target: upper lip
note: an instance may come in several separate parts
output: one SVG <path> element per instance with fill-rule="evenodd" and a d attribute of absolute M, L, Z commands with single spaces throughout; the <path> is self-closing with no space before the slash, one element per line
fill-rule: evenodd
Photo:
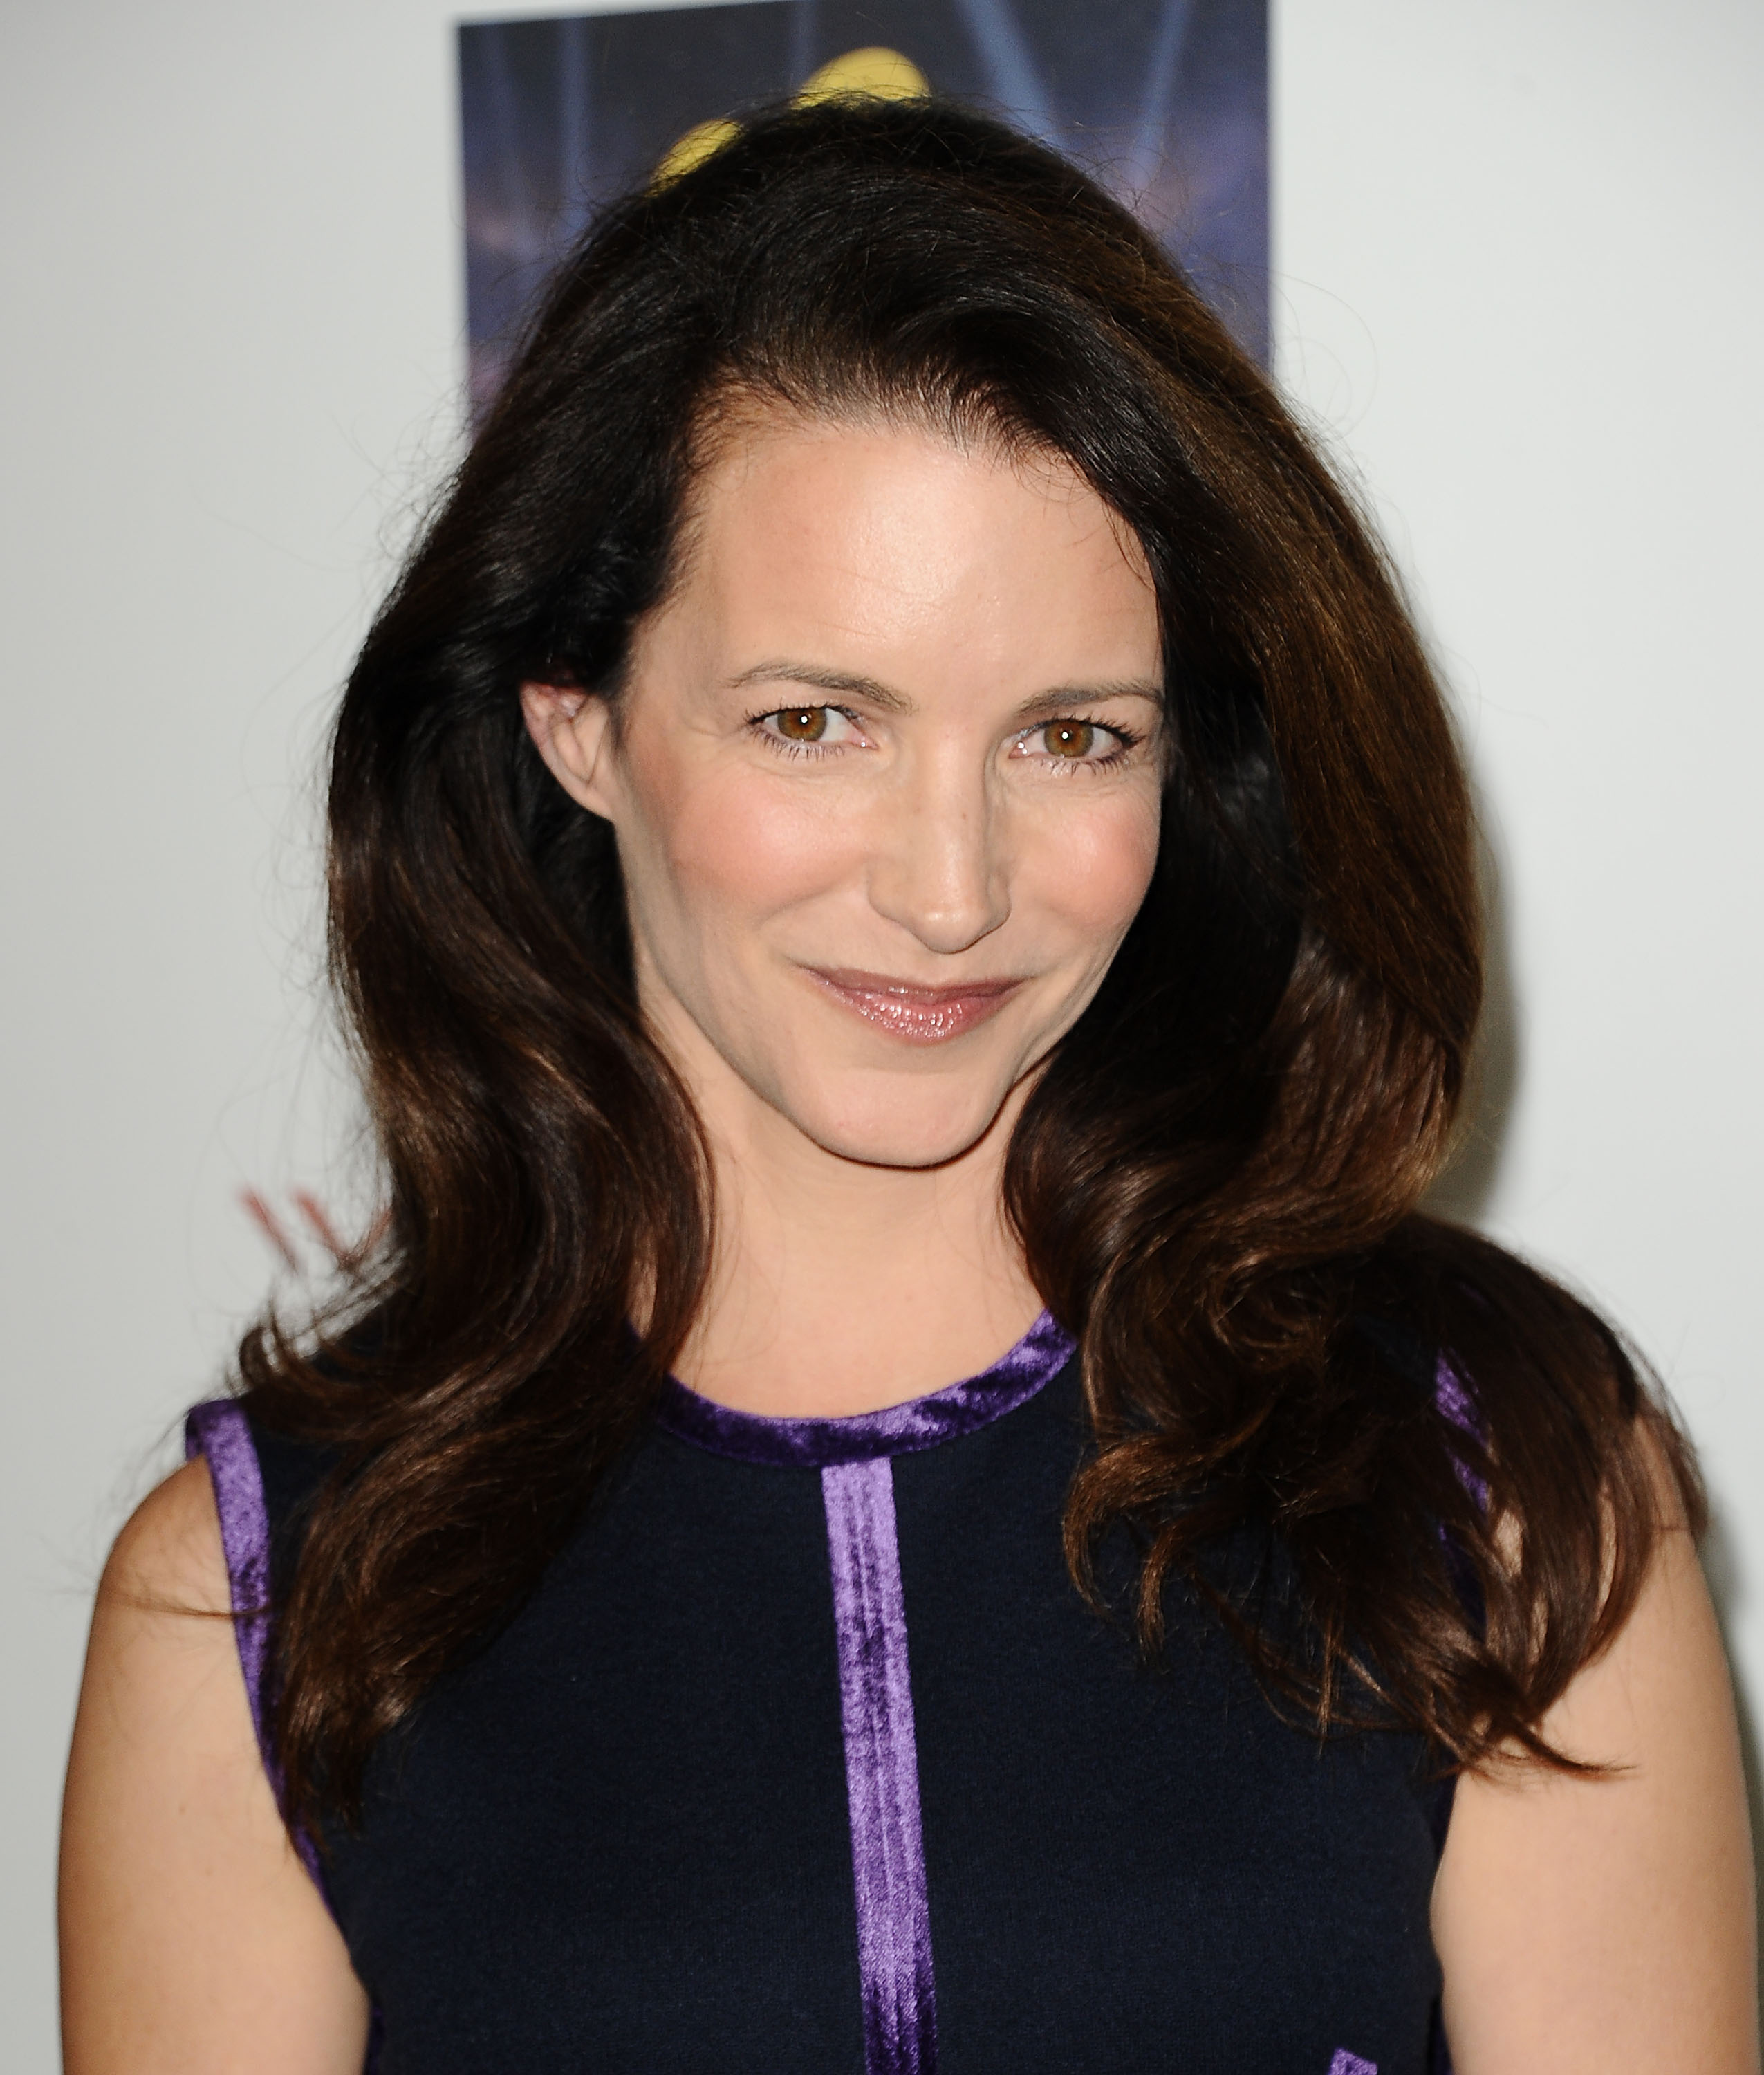
<path fill-rule="evenodd" d="M 830 969 L 810 968 L 822 980 L 848 992 L 887 995 L 915 1002 L 935 1004 L 957 999 L 1001 994 L 1021 984 L 1021 976 L 983 978 L 940 985 L 927 985 L 892 975 L 849 968 Z"/>

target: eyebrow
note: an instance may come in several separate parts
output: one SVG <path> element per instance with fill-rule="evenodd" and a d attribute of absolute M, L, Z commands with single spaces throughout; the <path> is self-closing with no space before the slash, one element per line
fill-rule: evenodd
<path fill-rule="evenodd" d="M 1018 706 L 1015 718 L 1023 723 L 1052 718 L 1073 707 L 1120 699 L 1139 699 L 1162 707 L 1164 694 L 1162 684 L 1147 679 L 1089 684 L 1064 685 L 1032 695 Z"/>
<path fill-rule="evenodd" d="M 787 682 L 834 694 L 859 697 L 885 711 L 905 714 L 913 710 L 913 702 L 902 693 L 865 675 L 777 658 L 757 664 L 729 680 L 730 689 L 740 689 L 760 682 Z M 1031 695 L 1017 706 L 1014 718 L 1024 725 L 1056 715 L 1073 707 L 1121 698 L 1145 700 L 1161 706 L 1164 698 L 1162 685 L 1150 680 L 1130 680 L 1088 685 L 1061 685 Z"/>
<path fill-rule="evenodd" d="M 903 713 L 913 711 L 913 702 L 904 694 L 863 675 L 785 660 L 770 660 L 755 665 L 729 680 L 730 689 L 739 689 L 760 682 L 791 682 L 829 693 L 861 697 L 885 710 Z"/>

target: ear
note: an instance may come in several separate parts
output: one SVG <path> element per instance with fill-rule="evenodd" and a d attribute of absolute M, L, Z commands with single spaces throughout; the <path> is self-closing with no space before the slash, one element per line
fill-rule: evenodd
<path fill-rule="evenodd" d="M 521 686 L 522 711 L 531 739 L 553 776 L 578 804 L 605 818 L 615 819 L 610 707 L 605 700 L 574 687 L 527 682 Z"/>

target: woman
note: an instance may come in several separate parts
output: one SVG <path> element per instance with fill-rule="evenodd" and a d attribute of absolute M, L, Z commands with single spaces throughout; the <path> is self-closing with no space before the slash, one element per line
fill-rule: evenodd
<path fill-rule="evenodd" d="M 197 1452 L 124 1531 L 101 1594 L 68 1787 L 63 1895 L 70 2069 L 424 2069 L 1308 2070 L 1489 2075 L 1634 2066 L 1755 2069 L 1750 1859 L 1732 1701 L 1692 1541 L 1703 1516 L 1687 1450 L 1603 1324 L 1530 1269 L 1416 1211 L 1447 1150 L 1480 986 L 1469 813 L 1443 706 L 1376 547 L 1265 383 L 1128 217 L 1039 147 L 957 109 L 844 101 L 767 117 L 689 173 L 612 211 L 565 267 L 509 385 L 362 651 L 338 721 L 331 788 L 333 949 L 386 1162 L 391 1220 L 351 1298 L 304 1342 L 267 1325 L 245 1343 L 241 1394 L 192 1416 Z"/>

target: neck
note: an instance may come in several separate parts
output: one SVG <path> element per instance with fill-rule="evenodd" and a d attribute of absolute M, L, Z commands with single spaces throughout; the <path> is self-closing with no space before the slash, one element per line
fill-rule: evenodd
<path fill-rule="evenodd" d="M 711 1284 L 700 1319 L 677 1366 L 681 1379 L 703 1395 L 744 1410 L 782 1417 L 841 1416 L 902 1402 L 986 1368 L 1021 1336 L 1041 1308 L 1001 1211 L 1001 1170 L 1024 1090 L 1015 1095 L 983 1138 L 961 1157 L 933 1169 L 871 1166 L 828 1153 L 745 1088 L 743 1100 L 706 1106 L 716 1191 L 717 1235 Z"/>

